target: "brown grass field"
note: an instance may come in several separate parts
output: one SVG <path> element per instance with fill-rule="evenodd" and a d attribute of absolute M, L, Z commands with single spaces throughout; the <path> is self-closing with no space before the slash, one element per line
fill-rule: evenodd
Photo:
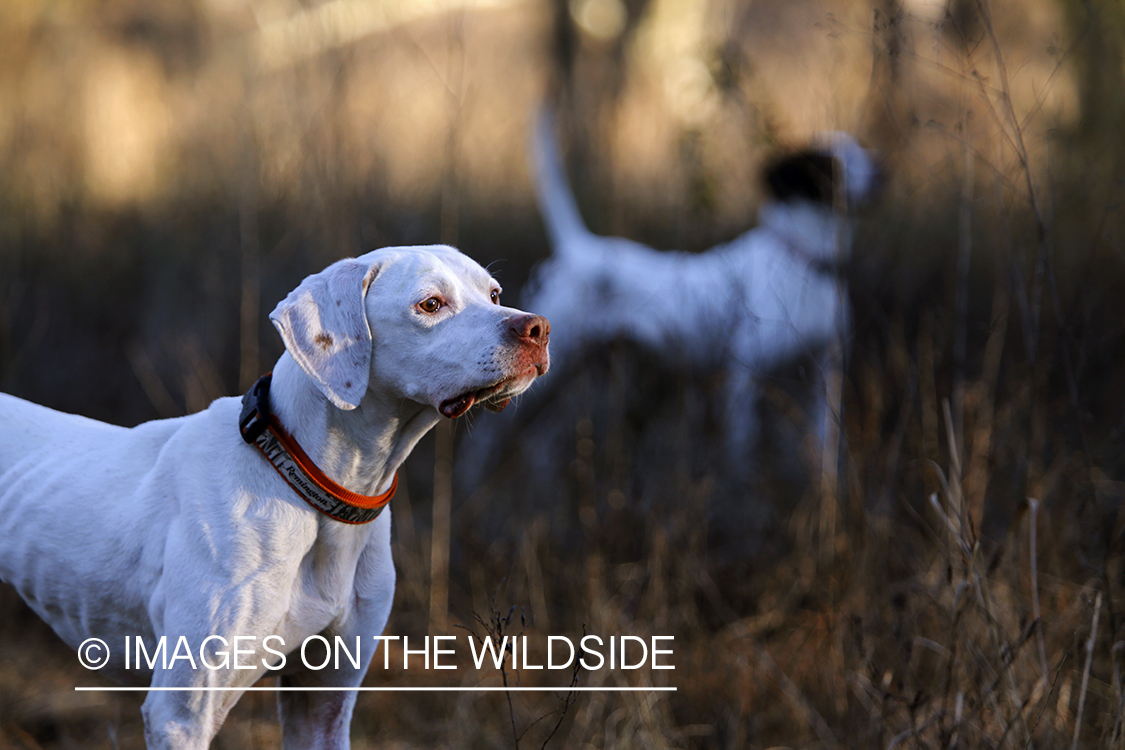
<path fill-rule="evenodd" d="M 512 303 L 532 266 L 549 252 L 533 202 L 524 147 L 533 111 L 548 94 L 559 100 L 575 188 L 591 227 L 669 248 L 701 250 L 750 228 L 761 193 L 754 176 L 764 156 L 826 127 L 850 130 L 882 154 L 891 176 L 881 203 L 861 219 L 848 277 L 854 325 L 842 388 L 842 446 L 824 482 L 800 405 L 801 366 L 766 380 L 768 427 L 752 492 L 733 495 L 720 471 L 722 374 L 671 370 L 624 341 L 554 371 L 477 488 L 464 486 L 458 457 L 490 415 L 480 414 L 427 438 L 411 458 L 394 504 L 398 587 L 388 635 L 505 634 L 674 636 L 674 670 L 474 671 L 462 649 L 455 672 L 399 668 L 371 669 L 369 687 L 537 685 L 676 688 L 675 692 L 439 693 L 377 692 L 361 695 L 352 728 L 353 748 L 1125 748 L 1125 215 L 1125 10 L 1114 0 L 956 0 L 951 3 L 897 0 L 632 0 L 441 2 L 364 3 L 359 0 L 147 3 L 25 0 L 0 9 L 0 390 L 121 425 L 186 413 L 246 388 L 281 352 L 264 314 L 302 277 L 337 258 L 387 244 L 450 242 L 496 270 Z M 143 748 L 142 695 L 74 692 L 75 685 L 106 686 L 6 586 L 0 587 L 0 749 Z M 273 694 L 244 695 L 213 746 L 234 750 L 280 747 Z"/>

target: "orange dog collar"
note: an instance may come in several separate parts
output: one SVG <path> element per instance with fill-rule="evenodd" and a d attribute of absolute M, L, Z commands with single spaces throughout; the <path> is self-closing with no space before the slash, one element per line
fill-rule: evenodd
<path fill-rule="evenodd" d="M 363 524 L 374 520 L 389 502 L 397 489 L 398 477 L 396 473 L 390 489 L 379 496 L 367 496 L 352 492 L 327 477 L 307 455 L 296 441 L 281 425 L 269 407 L 269 390 L 272 373 L 268 373 L 258 380 L 242 400 L 242 410 L 239 420 L 239 432 L 246 443 L 255 445 L 284 480 L 316 510 L 338 521 L 351 524 Z"/>

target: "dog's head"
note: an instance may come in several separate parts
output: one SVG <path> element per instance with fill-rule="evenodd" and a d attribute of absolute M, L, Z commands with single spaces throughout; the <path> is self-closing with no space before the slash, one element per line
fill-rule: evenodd
<path fill-rule="evenodd" d="M 782 202 L 802 200 L 835 208 L 855 209 L 872 201 L 878 192 L 884 179 L 881 167 L 873 156 L 859 145 L 851 135 L 837 131 L 819 134 L 810 148 L 778 158 L 765 171 L 766 185 L 775 198 Z"/>
<path fill-rule="evenodd" d="M 376 398 L 410 400 L 434 407 L 445 417 L 457 418 L 477 402 L 497 412 L 549 368 L 547 319 L 500 305 L 500 286 L 485 269 L 453 248 L 442 246 L 388 248 L 336 263 L 304 280 L 269 316 L 283 338 L 287 351 L 329 400 L 340 409 L 354 409 L 370 393 Z"/>

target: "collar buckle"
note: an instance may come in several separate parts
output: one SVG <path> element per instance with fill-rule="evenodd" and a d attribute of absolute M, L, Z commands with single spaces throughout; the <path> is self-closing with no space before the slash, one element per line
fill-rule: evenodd
<path fill-rule="evenodd" d="M 239 419 L 239 431 L 244 441 L 249 444 L 253 444 L 265 431 L 269 423 L 270 410 L 269 401 L 269 390 L 272 372 L 260 377 L 242 399 L 242 409 Z"/>

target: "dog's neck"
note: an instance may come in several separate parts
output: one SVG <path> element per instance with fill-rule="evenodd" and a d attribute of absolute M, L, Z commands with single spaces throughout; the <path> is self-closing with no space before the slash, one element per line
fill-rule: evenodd
<path fill-rule="evenodd" d="M 421 437 L 441 419 L 439 413 L 431 407 L 388 394 L 381 394 L 370 389 L 356 409 L 345 411 L 334 406 L 286 352 L 274 367 L 271 391 L 271 408 L 282 424 L 319 468 L 331 479 L 351 491 L 365 495 L 379 495 L 390 488 L 396 472 Z"/>
<path fill-rule="evenodd" d="M 767 228 L 779 238 L 789 251 L 809 261 L 843 261 L 850 245 L 850 224 L 845 217 L 823 205 L 801 200 L 797 201 L 767 201 L 759 207 L 759 226 Z"/>

